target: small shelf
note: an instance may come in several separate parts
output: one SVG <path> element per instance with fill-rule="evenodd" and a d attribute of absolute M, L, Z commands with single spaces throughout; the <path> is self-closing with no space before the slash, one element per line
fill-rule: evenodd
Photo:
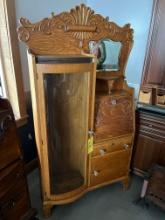
<path fill-rule="evenodd" d="M 116 71 L 116 72 L 120 70 L 119 67 L 119 65 L 113 64 L 103 64 L 100 69 L 99 67 L 97 70 L 97 72 L 103 72 Z"/>
<path fill-rule="evenodd" d="M 114 86 L 117 81 L 119 80 L 119 76 L 115 76 L 107 75 L 109 76 L 101 75 L 99 76 L 97 76 L 97 80 L 101 80 L 105 82 L 107 88 L 107 92 L 109 95 L 112 94 L 113 90 L 115 90 Z"/>
<path fill-rule="evenodd" d="M 118 79 L 124 79 L 124 78 L 123 74 L 119 71 L 109 71 L 105 72 L 101 70 L 102 71 L 97 72 L 99 71 L 96 71 L 96 79 L 99 80 L 105 80 L 105 81 L 113 79 L 117 80 Z"/>
<path fill-rule="evenodd" d="M 106 76 L 102 75 L 104 76 L 100 75 L 100 77 L 98 74 L 97 79 L 108 81 L 111 80 L 115 80 L 119 79 L 119 76 L 109 76 L 111 75 Z"/>

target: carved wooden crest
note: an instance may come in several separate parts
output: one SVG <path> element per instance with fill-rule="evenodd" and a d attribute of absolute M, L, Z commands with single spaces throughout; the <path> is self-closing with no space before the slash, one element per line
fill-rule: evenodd
<path fill-rule="evenodd" d="M 83 4 L 81 4 L 68 12 L 64 12 L 49 18 L 46 18 L 41 21 L 37 23 L 32 24 L 28 19 L 22 18 L 20 20 L 21 25 L 18 29 L 18 35 L 20 40 L 26 43 L 29 49 L 35 54 L 50 54 L 81 54 L 82 51 L 88 53 L 89 51 L 89 40 L 98 41 L 102 39 L 108 38 L 115 41 L 120 41 L 123 45 L 122 49 L 127 58 L 127 56 L 132 46 L 133 38 L 133 31 L 128 24 L 123 27 L 119 27 L 118 25 L 113 22 L 110 22 L 105 18 L 98 14 L 95 14 L 93 10 Z"/>

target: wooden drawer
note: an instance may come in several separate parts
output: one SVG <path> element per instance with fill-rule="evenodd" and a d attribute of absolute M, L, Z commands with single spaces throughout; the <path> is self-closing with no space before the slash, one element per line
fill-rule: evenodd
<path fill-rule="evenodd" d="M 141 125 L 137 124 L 136 129 L 137 129 L 136 134 L 136 140 L 137 138 L 140 134 L 144 134 L 143 135 L 154 139 L 159 141 L 163 141 L 164 143 L 165 139 L 165 131 L 164 131 L 160 129 L 156 129 L 155 126 L 154 128 L 152 124 L 152 126 L 140 124 Z"/>
<path fill-rule="evenodd" d="M 135 174 L 142 176 L 144 176 L 147 171 L 155 164 L 165 165 L 165 117 L 161 114 L 143 110 L 138 110 L 136 113 L 137 126 L 136 127 L 136 133 L 134 145 L 134 151 L 132 161 L 132 167 L 134 171 Z"/>
<path fill-rule="evenodd" d="M 137 118 L 136 117 L 138 128 L 138 129 L 146 131 L 146 132 L 150 132 L 156 135 L 158 135 L 162 137 L 164 137 L 165 135 L 165 118 L 163 116 L 159 116 L 157 113 L 157 115 L 150 113 L 141 112 L 137 112 L 136 116 Z"/>
<path fill-rule="evenodd" d="M 26 178 L 25 174 L 23 161 L 21 160 L 22 154 L 18 137 L 17 132 L 16 125 L 11 107 L 8 101 L 0 98 L 0 220 L 24 220 L 31 219 L 35 215 L 35 211 L 30 207 L 30 202 L 29 198 Z"/>
<path fill-rule="evenodd" d="M 3 220 L 9 220 L 7 219 L 17 220 L 21 219 L 21 215 L 22 217 L 27 211 L 29 207 L 29 203 L 28 192 L 25 178 L 23 168 L 22 161 L 18 162 L 17 162 L 0 172 L 0 216 L 1 216 Z"/>
<path fill-rule="evenodd" d="M 17 162 L 0 172 L 0 198 L 2 197 L 11 190 L 15 185 L 20 186 L 20 187 L 24 185 L 26 186 L 26 180 L 24 175 L 23 164 L 22 166 L 22 161 L 18 162 Z"/>
<path fill-rule="evenodd" d="M 0 219 L 7 220 L 11 220 L 9 219 L 16 220 L 22 220 L 22 215 L 23 217 L 30 207 L 29 204 L 28 196 L 27 191 L 25 188 L 21 188 L 17 186 L 15 186 L 14 191 L 10 192 L 3 197 L 0 201 Z"/>
<path fill-rule="evenodd" d="M 103 156 L 107 154 L 108 153 L 116 151 L 130 148 L 132 145 L 132 135 L 128 136 L 127 136 L 119 138 L 113 139 L 109 141 L 104 142 L 97 144 L 94 145 L 94 149 L 92 153 L 92 157 L 99 156 Z"/>
<path fill-rule="evenodd" d="M 2 169 L 17 159 L 20 158 L 21 154 L 19 146 L 18 139 L 16 131 L 16 126 L 14 121 L 12 117 L 13 116 L 9 114 L 11 113 L 6 112 L 0 115 L 0 154 L 0 170 Z"/>
<path fill-rule="evenodd" d="M 123 176 L 127 175 L 129 168 L 129 163 L 131 154 L 131 150 L 129 149 L 125 150 L 119 151 L 118 152 L 110 153 L 106 155 L 99 157 L 95 157 L 91 158 L 90 185 L 90 186 L 94 186 L 98 184 L 102 184 L 102 183 L 117 179 Z"/>
<path fill-rule="evenodd" d="M 149 120 L 143 119 L 145 120 L 140 120 L 140 125 L 146 126 L 151 129 L 156 129 L 156 130 L 164 132 L 165 135 L 165 120 L 163 121 L 161 122 L 163 123 L 159 123 L 155 121 L 151 120 L 147 119 Z"/>
<path fill-rule="evenodd" d="M 154 121 L 152 118 L 140 118 L 139 122 L 138 122 L 140 126 L 140 128 L 145 129 L 156 131 L 158 133 L 162 133 L 160 134 L 165 135 L 165 120 L 160 121 L 155 119 Z"/>

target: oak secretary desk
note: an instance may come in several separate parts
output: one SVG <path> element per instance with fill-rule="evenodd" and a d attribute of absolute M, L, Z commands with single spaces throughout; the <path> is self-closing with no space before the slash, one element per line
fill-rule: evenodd
<path fill-rule="evenodd" d="M 28 54 L 34 121 L 37 146 L 40 166 L 42 186 L 43 208 L 45 216 L 49 216 L 52 206 L 71 202 L 77 199 L 88 191 L 114 182 L 121 181 L 125 188 L 128 186 L 130 161 L 132 152 L 132 145 L 134 134 L 134 90 L 127 86 L 124 75 L 127 60 L 133 44 L 133 31 L 128 24 L 121 27 L 98 14 L 95 14 L 94 11 L 82 4 L 76 7 L 69 12 L 64 12 L 33 24 L 28 20 L 24 18 L 20 19 L 21 25 L 18 29 L 18 34 L 21 41 L 25 42 L 28 48 Z M 102 63 L 97 70 L 99 55 L 103 48 L 99 48 L 100 44 L 103 40 L 106 46 L 107 42 L 115 43 L 119 42 L 120 46 L 119 53 L 116 55 L 117 59 L 117 65 L 114 61 L 111 65 L 107 63 Z M 88 46 L 93 44 L 93 48 Z"/>

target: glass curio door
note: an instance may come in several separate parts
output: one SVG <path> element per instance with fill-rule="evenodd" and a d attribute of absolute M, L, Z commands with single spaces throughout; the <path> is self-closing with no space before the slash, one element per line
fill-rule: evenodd
<path fill-rule="evenodd" d="M 50 191 L 50 195 L 57 195 L 73 191 L 87 185 L 87 145 L 89 125 L 89 120 L 90 110 L 89 106 L 90 98 L 90 85 L 91 73 L 93 65 L 91 58 L 61 58 L 53 57 L 49 58 L 38 57 L 39 82 L 41 85 L 40 89 L 44 92 L 40 94 L 41 112 L 41 122 L 45 123 L 45 128 L 41 124 L 41 129 L 45 129 L 45 132 L 43 130 L 43 140 L 45 135 L 45 145 L 47 157 Z"/>

